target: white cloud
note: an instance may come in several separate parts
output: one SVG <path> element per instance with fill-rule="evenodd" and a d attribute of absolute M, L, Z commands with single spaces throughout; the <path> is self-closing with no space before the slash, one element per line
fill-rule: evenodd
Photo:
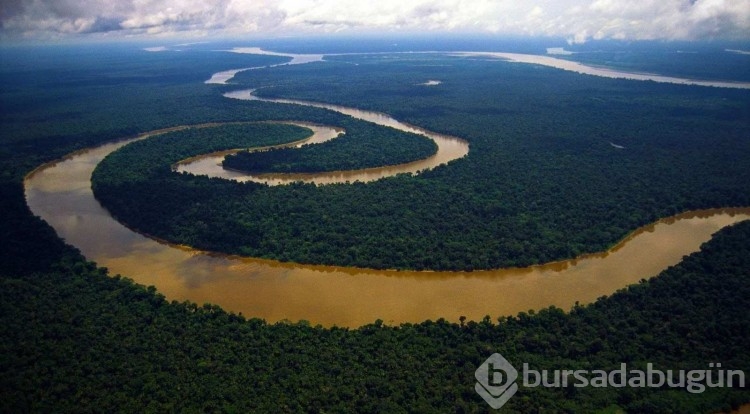
<path fill-rule="evenodd" d="M 373 1 L 333 0 L 93 0 L 5 0 L 0 12 L 0 34 L 5 36 L 22 35 L 29 36 L 102 32 L 133 35 L 154 33 L 191 35 L 228 34 L 262 34 L 274 35 L 335 32 L 481 32 L 523 35 L 564 36 L 571 42 L 583 42 L 593 38 L 646 39 L 750 38 L 750 0 L 532 0 L 521 2 L 514 0 L 383 0 Z"/>

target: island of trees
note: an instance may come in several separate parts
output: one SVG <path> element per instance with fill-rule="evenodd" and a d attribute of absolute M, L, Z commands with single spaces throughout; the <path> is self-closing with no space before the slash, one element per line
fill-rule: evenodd
<path fill-rule="evenodd" d="M 434 142 L 425 137 L 401 132 L 391 128 L 379 127 L 373 124 L 346 118 L 341 118 L 349 133 L 333 141 L 312 145 L 306 145 L 301 148 L 278 148 L 261 152 L 244 151 L 226 156 L 223 162 L 223 166 L 230 169 L 252 173 L 306 173 L 355 170 L 401 164 L 425 158 L 435 153 L 438 148 Z"/>

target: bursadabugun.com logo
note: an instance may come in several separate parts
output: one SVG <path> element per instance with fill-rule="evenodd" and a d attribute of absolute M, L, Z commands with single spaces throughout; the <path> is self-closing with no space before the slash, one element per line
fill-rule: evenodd
<path fill-rule="evenodd" d="M 515 382 L 518 376 L 517 370 L 503 357 L 498 352 L 491 356 L 476 370 L 475 375 L 477 382 L 475 386 L 476 391 L 492 408 L 497 409 L 503 406 L 518 390 L 518 386 Z"/>
<path fill-rule="evenodd" d="M 522 364 L 521 383 L 523 387 L 541 387 L 555 388 L 572 386 L 577 387 L 647 387 L 658 388 L 662 387 L 681 388 L 690 393 L 703 393 L 707 388 L 724 387 L 745 387 L 745 373 L 741 370 L 728 370 L 722 369 L 721 363 L 709 363 L 706 370 L 664 370 L 655 369 L 652 363 L 646 363 L 646 370 L 636 369 L 628 369 L 627 364 L 621 363 L 619 368 L 611 371 L 599 370 L 532 370 L 527 363 Z M 493 409 L 500 409 L 518 390 L 518 371 L 502 355 L 495 353 L 486 360 L 475 372 L 476 383 L 475 390 Z"/>

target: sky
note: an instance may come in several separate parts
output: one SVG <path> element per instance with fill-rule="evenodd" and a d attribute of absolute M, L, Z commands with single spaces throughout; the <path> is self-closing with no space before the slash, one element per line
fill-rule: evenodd
<path fill-rule="evenodd" d="M 559 37 L 567 39 L 569 43 L 583 43 L 593 39 L 654 40 L 750 39 L 750 0 L 368 0 L 364 1 L 344 0 L 0 0 L 0 40 L 49 40 L 77 38 L 199 38 L 245 36 L 266 37 L 337 34 L 395 34 L 432 33 L 489 34 L 539 37 Z"/>

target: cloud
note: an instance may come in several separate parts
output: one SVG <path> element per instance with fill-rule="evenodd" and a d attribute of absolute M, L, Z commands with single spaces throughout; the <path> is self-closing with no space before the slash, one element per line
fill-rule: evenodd
<path fill-rule="evenodd" d="M 349 0 L 9 0 L 3 0 L 0 10 L 0 34 L 4 37 L 46 37 L 76 34 L 106 33 L 126 35 L 179 35 L 183 36 L 230 35 L 279 35 L 340 32 L 356 33 L 365 32 L 462 32 L 565 37 L 573 44 L 593 39 L 657 39 L 750 38 L 750 0 L 532 0 L 521 2 L 514 0 L 382 0 L 365 2 Z"/>

